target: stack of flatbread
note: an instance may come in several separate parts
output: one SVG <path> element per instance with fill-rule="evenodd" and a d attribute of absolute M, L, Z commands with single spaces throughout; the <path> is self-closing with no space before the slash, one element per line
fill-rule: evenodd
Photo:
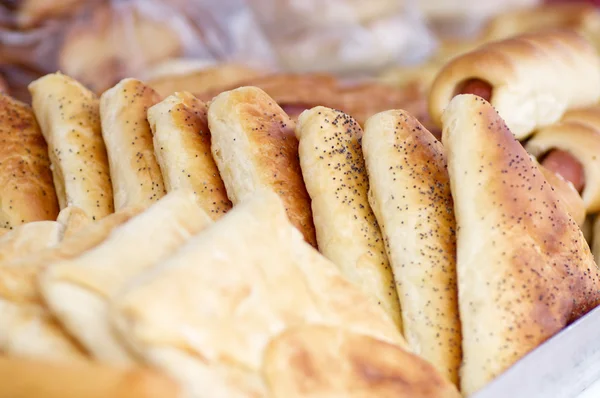
<path fill-rule="evenodd" d="M 481 95 L 463 94 L 450 97 L 440 113 L 441 142 L 405 110 L 390 110 L 374 114 L 361 124 L 344 112 L 323 106 L 311 107 L 294 120 L 261 88 L 246 86 L 220 93 L 208 104 L 186 91 L 163 98 L 139 80 L 125 79 L 98 98 L 75 80 L 56 72 L 31 83 L 32 108 L 3 96 L 0 114 L 11 122 L 0 129 L 0 136 L 10 145 L 0 152 L 1 203 L 0 222 L 7 223 L 0 238 L 0 381 L 5 396 L 68 397 L 376 397 L 447 398 L 473 394 L 532 350 L 600 303 L 600 274 L 580 227 L 589 199 L 546 163 L 530 156 L 496 110 Z"/>

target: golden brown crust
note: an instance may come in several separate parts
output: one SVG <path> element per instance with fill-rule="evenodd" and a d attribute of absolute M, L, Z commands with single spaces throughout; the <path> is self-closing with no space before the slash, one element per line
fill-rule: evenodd
<path fill-rule="evenodd" d="M 600 98 L 600 59 L 592 45 L 581 36 L 572 31 L 564 30 L 526 34 L 501 41 L 489 43 L 473 51 L 453 59 L 440 72 L 433 83 L 429 97 L 429 110 L 434 122 L 440 126 L 442 113 L 450 101 L 460 90 L 461 85 L 468 80 L 475 79 L 488 83 L 492 88 L 491 104 L 496 108 L 516 137 L 520 139 L 527 137 L 534 129 L 551 124 L 559 120 L 566 110 L 596 104 Z M 586 76 L 586 80 L 579 77 Z"/>
<path fill-rule="evenodd" d="M 354 119 L 342 112 L 320 106 L 302 113 L 296 127 L 296 135 L 299 140 L 299 154 L 303 178 L 311 200 L 317 240 L 320 252 L 339 267 L 347 278 L 361 286 L 367 294 L 375 296 L 379 304 L 402 330 L 401 314 L 393 275 L 386 253 L 381 231 L 368 201 L 369 184 L 361 146 L 363 131 Z"/>
<path fill-rule="evenodd" d="M 27 105 L 0 93 L 0 171 L 0 227 L 11 228 L 28 222 L 46 220 L 55 220 L 58 214 L 58 204 L 51 174 L 47 146 L 31 108 Z"/>
<path fill-rule="evenodd" d="M 112 367 L 94 362 L 81 361 L 76 363 L 65 363 L 0 356 L 0 381 L 3 393 L 8 397 L 73 398 L 174 398 L 181 396 L 178 385 L 167 377 L 152 370 L 140 368 L 131 368 L 127 369 Z"/>
<path fill-rule="evenodd" d="M 470 395 L 536 347 L 600 303 L 600 274 L 581 231 L 537 167 L 491 105 L 478 97 L 471 95 L 460 95 L 453 99 L 444 114 L 443 141 L 448 152 L 448 166 L 458 228 L 457 264 L 458 280 L 462 290 L 459 300 L 463 337 L 462 393 Z"/>
<path fill-rule="evenodd" d="M 289 329 L 272 340 L 265 352 L 263 371 L 273 397 L 290 398 L 332 397 L 423 398 L 457 398 L 461 395 L 451 383 L 439 375 L 431 365 L 419 357 L 395 345 L 367 336 L 332 327 L 322 326 L 306 326 Z"/>
<path fill-rule="evenodd" d="M 155 156 L 152 138 L 152 133 L 147 118 L 147 110 L 159 101 L 160 97 L 152 88 L 137 80 L 129 78 L 121 81 L 117 85 L 103 93 L 100 99 L 100 110 L 102 126 L 102 134 L 106 146 L 114 195 L 114 204 L 117 211 L 128 206 L 138 206 L 147 207 L 154 203 L 164 196 L 165 192 L 161 171 Z"/>
<path fill-rule="evenodd" d="M 392 110 L 375 114 L 366 123 L 362 145 L 370 183 L 369 200 L 383 233 L 397 286 L 403 317 L 404 335 L 413 351 L 432 363 L 448 380 L 458 384 L 458 372 L 462 357 L 461 339 L 456 272 L 456 225 L 443 145 L 413 117 L 401 110 Z"/>
<path fill-rule="evenodd" d="M 298 142 L 294 133 L 294 123 L 276 103 L 263 91 L 255 87 L 244 87 L 218 95 L 209 106 L 208 117 L 209 125 L 212 135 L 212 152 L 230 198 L 234 205 L 261 186 L 269 187 L 279 194 L 284 203 L 290 220 L 303 234 L 307 242 L 316 247 L 315 230 L 312 217 L 310 198 L 303 181 L 298 154 Z"/>
<path fill-rule="evenodd" d="M 192 191 L 196 196 L 199 205 L 215 220 L 224 215 L 232 206 L 211 151 L 211 133 L 208 127 L 207 114 L 207 105 L 187 92 L 177 92 L 148 110 L 148 118 L 153 135 L 155 153 L 162 172 L 165 185 L 168 192 L 179 189 Z"/>
<path fill-rule="evenodd" d="M 567 209 L 568 212 L 576 223 L 581 227 L 584 223 L 586 219 L 586 213 L 583 199 L 574 187 L 573 184 L 563 178 L 558 174 L 551 171 L 538 163 L 538 166 L 547 181 L 555 192 L 557 196 L 563 203 Z"/>
<path fill-rule="evenodd" d="M 180 91 L 187 91 L 195 93 L 201 93 L 212 92 L 216 90 L 220 90 L 224 87 L 229 87 L 236 86 L 247 80 L 257 78 L 263 74 L 262 72 L 245 66 L 233 64 L 221 64 L 216 66 L 194 71 L 183 73 L 166 73 L 160 76 L 146 78 L 146 83 L 160 94 L 163 98 Z"/>
<path fill-rule="evenodd" d="M 95 221 L 114 211 L 112 189 L 108 161 L 101 130 L 98 98 L 78 82 L 60 73 L 47 75 L 31 83 L 29 89 L 32 95 L 33 109 L 47 143 L 57 195 L 61 209 L 71 205 L 79 207 Z"/>

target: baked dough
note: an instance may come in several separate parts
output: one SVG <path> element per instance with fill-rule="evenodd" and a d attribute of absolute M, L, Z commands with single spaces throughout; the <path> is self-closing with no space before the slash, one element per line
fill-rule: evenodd
<path fill-rule="evenodd" d="M 472 79 L 477 79 L 490 85 L 492 90 L 491 102 L 511 130 L 518 139 L 523 139 L 530 135 L 534 130 L 557 122 L 568 109 L 587 106 L 597 103 L 600 99 L 600 60 L 593 46 L 581 36 L 572 31 L 562 30 L 527 34 L 497 42 L 490 43 L 450 61 L 440 72 L 433 83 L 429 97 L 429 108 L 433 121 L 440 126 L 442 113 L 452 98 L 459 93 L 463 84 Z"/>
<path fill-rule="evenodd" d="M 115 298 L 113 310 L 115 325 L 121 336 L 148 362 L 164 370 L 180 381 L 189 397 L 255 397 L 272 396 L 263 380 L 262 370 L 265 366 L 265 351 L 271 340 L 289 328 L 309 324 L 326 325 L 373 337 L 401 348 L 406 346 L 395 325 L 374 300 L 363 294 L 361 290 L 343 277 L 338 269 L 306 243 L 289 221 L 282 200 L 274 192 L 261 190 L 249 195 L 220 220 L 196 236 L 158 267 L 146 273 L 122 295 Z M 338 379 L 339 386 L 349 385 L 350 381 Z M 288 364 L 302 370 L 303 362 Z M 368 369 L 379 375 L 379 367 Z M 366 396 L 376 396 L 373 389 Z M 320 377 L 331 377 L 330 372 Z M 353 366 L 349 360 L 346 366 Z"/>
<path fill-rule="evenodd" d="M 109 323 L 107 306 L 111 296 L 118 292 L 129 280 L 158 263 L 185 242 L 188 238 L 197 233 L 212 221 L 197 205 L 193 194 L 186 192 L 172 192 L 145 211 L 128 222 L 115 228 L 103 242 L 78 256 L 67 260 L 54 263 L 42 276 L 40 284 L 45 300 L 52 311 L 71 334 L 96 358 L 102 361 L 120 364 L 129 364 L 135 361 L 114 334 Z"/>
<path fill-rule="evenodd" d="M 14 259 L 54 246 L 59 243 L 63 235 L 63 227 L 60 223 L 53 221 L 39 221 L 22 225 L 8 232 L 0 237 L 0 267 Z"/>
<path fill-rule="evenodd" d="M 76 234 L 83 228 L 93 221 L 91 219 L 82 209 L 74 206 L 70 206 L 63 209 L 59 214 L 57 220 L 63 227 L 63 238 L 65 239 Z"/>
<path fill-rule="evenodd" d="M 77 206 L 87 213 L 93 220 L 97 220 L 113 212 L 113 196 L 106 150 L 102 137 L 98 98 L 78 82 L 60 73 L 47 75 L 29 84 L 34 112 L 48 146 L 53 176 L 59 203 L 61 209 L 71 205 Z"/>
<path fill-rule="evenodd" d="M 55 220 L 58 214 L 58 204 L 53 184 L 47 147 L 31 107 L 4 94 L 0 94 L 0 139 L 2 144 L 0 148 L 0 227 L 11 228 L 28 222 L 46 220 Z"/>
<path fill-rule="evenodd" d="M 154 145 L 156 156 L 162 172 L 167 191 L 180 190 L 192 191 L 196 196 L 199 205 L 215 220 L 219 218 L 232 207 L 211 151 L 211 133 L 208 128 L 206 104 L 196 98 L 188 92 L 177 92 L 148 110 L 148 120 L 154 136 Z"/>
<path fill-rule="evenodd" d="M 443 116 L 443 141 L 447 152 L 449 173 L 457 223 L 457 266 L 460 310 L 463 338 L 463 364 L 461 372 L 462 393 L 470 396 L 522 357 L 600 303 L 600 278 L 598 269 L 581 231 L 551 188 L 538 168 L 492 106 L 481 98 L 471 95 L 459 95 L 451 101 Z"/>
<path fill-rule="evenodd" d="M 124 369 L 94 362 L 62 363 L 54 361 L 28 359 L 24 358 L 0 356 L 0 384 L 5 397 L 70 398 L 176 398 L 181 397 L 179 388 L 174 381 L 156 371 L 143 368 Z"/>
<path fill-rule="evenodd" d="M 374 115 L 367 121 L 362 142 L 366 166 L 369 176 L 369 201 L 387 242 L 388 254 L 396 282 L 403 316 L 404 336 L 413 350 L 431 363 L 452 382 L 458 384 L 458 373 L 461 360 L 461 335 L 458 309 L 455 254 L 456 250 L 456 226 L 443 145 L 413 117 L 401 110 L 391 110 Z"/>
<path fill-rule="evenodd" d="M 317 242 L 321 253 L 339 267 L 346 277 L 363 288 L 366 293 L 375 296 L 378 302 L 402 331 L 401 313 L 393 274 L 386 254 L 382 235 L 368 200 L 369 183 L 362 153 L 361 142 L 363 131 L 353 118 L 342 112 L 320 106 L 302 113 L 296 126 L 296 135 L 299 141 L 299 155 L 303 178 L 311 199 Z"/>
<path fill-rule="evenodd" d="M 600 158 L 598 154 L 600 150 L 600 107 L 596 106 L 567 113 L 560 122 L 540 129 L 534 135 L 525 145 L 526 150 L 539 159 L 554 149 L 565 151 L 575 158 L 583 166 L 585 185 L 581 193 L 587 213 L 594 213 L 600 211 Z"/>
<path fill-rule="evenodd" d="M 333 327 L 311 325 L 292 328 L 272 339 L 266 350 L 264 372 L 266 382 L 271 387 L 271 397 L 300 398 L 335 397 L 357 398 L 374 397 L 381 398 L 416 397 L 457 398 L 461 396 L 454 386 L 436 372 L 432 365 L 418 357 L 396 346 L 368 336 Z M 304 366 L 290 366 L 290 364 L 299 363 L 300 357 Z M 323 375 L 336 375 L 334 380 Z M 374 375 L 371 371 L 376 369 L 378 373 Z M 350 362 L 355 366 L 346 366 Z"/>
<path fill-rule="evenodd" d="M 114 206 L 117 211 L 128 206 L 138 206 L 147 207 L 161 198 L 165 193 L 162 175 L 154 153 L 151 130 L 147 118 L 147 109 L 159 102 L 160 97 L 154 90 L 138 80 L 128 78 L 121 81 L 117 85 L 103 93 L 100 99 L 100 111 L 102 126 L 102 134 L 107 150 L 114 196 Z"/>
<path fill-rule="evenodd" d="M 209 106 L 208 121 L 212 137 L 212 153 L 230 198 L 234 205 L 238 203 L 261 187 L 267 187 L 277 192 L 283 200 L 292 224 L 302 232 L 307 242 L 316 247 L 315 231 L 312 216 L 310 199 L 303 181 L 298 156 L 298 142 L 294 134 L 294 123 L 278 105 L 261 89 L 254 87 L 242 87 L 218 95 Z"/>
<path fill-rule="evenodd" d="M 545 178 L 555 192 L 557 196 L 565 206 L 568 212 L 576 223 L 581 227 L 583 227 L 586 217 L 586 213 L 584 201 L 573 185 L 558 174 L 537 163 L 537 164 Z M 537 162 L 534 157 L 531 161 Z"/>

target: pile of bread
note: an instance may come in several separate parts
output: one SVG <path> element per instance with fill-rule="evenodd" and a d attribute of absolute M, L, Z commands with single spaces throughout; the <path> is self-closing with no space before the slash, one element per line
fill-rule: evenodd
<path fill-rule="evenodd" d="M 0 381 L 4 396 L 69 397 L 455 397 L 472 395 L 514 363 L 600 303 L 600 273 L 580 226 L 600 205 L 596 147 L 600 142 L 600 59 L 590 43 L 572 30 L 527 34 L 491 44 L 450 61 L 437 75 L 429 97 L 430 116 L 442 131 L 441 142 L 407 110 L 393 109 L 371 114 L 361 123 L 342 111 L 311 103 L 296 119 L 289 116 L 275 99 L 256 86 L 233 87 L 204 101 L 185 90 L 163 96 L 141 80 L 125 79 L 98 97 L 74 79 L 56 72 L 31 83 L 32 108 L 3 94 L 0 98 L 0 271 Z"/>

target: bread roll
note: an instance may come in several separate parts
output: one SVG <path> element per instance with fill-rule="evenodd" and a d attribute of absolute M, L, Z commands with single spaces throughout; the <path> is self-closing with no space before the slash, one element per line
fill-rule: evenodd
<path fill-rule="evenodd" d="M 396 398 L 400 397 L 447 398 L 457 398 L 461 396 L 454 386 L 438 374 L 430 364 L 416 356 L 396 346 L 371 337 L 350 332 L 340 328 L 310 325 L 291 329 L 272 339 L 266 351 L 264 373 L 273 397 L 299 398 L 318 397 L 345 397 L 350 398 L 379 397 Z M 327 374 L 335 375 L 335 383 L 323 375 Z M 299 358 L 306 367 L 289 365 L 300 362 Z M 376 369 L 379 373 L 375 376 L 371 371 Z M 346 366 L 350 361 L 355 366 Z"/>
<path fill-rule="evenodd" d="M 310 198 L 303 181 L 298 156 L 298 142 L 294 134 L 294 123 L 278 105 L 263 91 L 255 87 L 243 87 L 217 95 L 208 109 L 208 122 L 212 137 L 212 153 L 226 188 L 228 196 L 235 205 L 261 187 L 267 187 L 277 192 L 283 201 L 292 224 L 302 232 L 306 241 L 316 247 L 315 229 L 312 218 Z"/>
<path fill-rule="evenodd" d="M 311 199 L 317 242 L 321 253 L 339 267 L 345 276 L 362 287 L 366 293 L 377 298 L 379 304 L 402 330 L 401 315 L 393 274 L 388 261 L 381 232 L 368 202 L 367 194 L 369 186 L 360 142 L 363 134 L 362 130 L 355 120 L 343 113 L 326 107 L 316 107 L 302 113 L 296 126 L 296 135 L 299 141 L 299 154 L 304 182 Z"/>
<path fill-rule="evenodd" d="M 62 323 L 93 356 L 105 362 L 128 364 L 136 361 L 127 351 L 113 333 L 108 318 L 108 300 L 116 293 L 132 278 L 155 265 L 184 243 L 187 239 L 207 226 L 212 220 L 198 207 L 192 194 L 184 192 L 172 192 L 147 210 L 123 225 L 116 227 L 102 243 L 74 258 L 55 263 L 41 278 L 41 289 L 47 304 Z"/>
<path fill-rule="evenodd" d="M 270 341 L 288 328 L 310 324 L 326 325 L 370 336 L 399 347 L 404 347 L 403 339 L 392 321 L 376 303 L 343 277 L 336 267 L 303 241 L 302 236 L 289 222 L 282 200 L 273 191 L 261 191 L 250 195 L 221 219 L 193 238 L 160 266 L 148 272 L 114 301 L 114 319 L 121 336 L 147 361 L 163 369 L 180 381 L 187 394 L 197 397 L 222 397 L 273 396 L 263 381 L 265 351 Z M 303 370 L 301 362 L 288 364 Z M 372 389 L 366 396 L 374 396 Z"/>
<path fill-rule="evenodd" d="M 98 98 L 79 83 L 65 75 L 57 73 L 44 76 L 29 85 L 34 111 L 48 146 L 55 186 L 61 210 L 70 205 L 77 206 L 87 213 L 93 220 L 97 220 L 113 212 L 113 197 L 106 151 L 101 132 Z"/>
<path fill-rule="evenodd" d="M 572 183 L 564 179 L 561 175 L 557 174 L 543 166 L 539 164 L 538 165 L 544 177 L 553 189 L 558 197 L 565 206 L 568 212 L 576 223 L 581 227 L 582 227 L 586 219 L 586 215 L 585 206 L 582 198 L 574 187 Z"/>
<path fill-rule="evenodd" d="M 0 383 L 2 387 L 0 397 L 72 398 L 180 398 L 180 389 L 172 380 L 155 371 L 142 368 L 124 369 L 93 362 L 78 363 L 74 364 L 0 356 Z"/>
<path fill-rule="evenodd" d="M 369 200 L 387 243 L 388 253 L 396 282 L 402 310 L 405 337 L 413 350 L 431 363 L 445 376 L 454 383 L 458 384 L 458 373 L 461 360 L 461 338 L 457 296 L 456 269 L 455 257 L 456 249 L 456 226 L 443 145 L 415 119 L 404 111 L 392 110 L 373 115 L 366 123 L 362 145 L 370 183 Z"/>
<path fill-rule="evenodd" d="M 50 170 L 47 147 L 33 112 L 29 106 L 0 93 L 0 139 L 2 143 L 0 151 L 0 227 L 11 228 L 31 221 L 55 220 L 58 214 L 58 204 Z"/>
<path fill-rule="evenodd" d="M 167 191 L 180 190 L 192 191 L 196 196 L 198 204 L 215 220 L 219 218 L 231 208 L 231 203 L 227 197 L 227 193 L 211 152 L 211 133 L 208 128 L 207 115 L 207 106 L 188 92 L 180 92 L 172 95 L 163 101 L 148 109 L 148 118 L 154 137 L 154 145 L 156 156 L 162 172 Z"/>
<path fill-rule="evenodd" d="M 462 93 L 470 93 L 484 95 L 467 86 L 477 83 L 484 88 L 489 100 L 518 139 L 523 139 L 530 135 L 534 130 L 557 122 L 568 109 L 592 105 L 600 101 L 600 59 L 592 45 L 573 31 L 563 30 L 527 34 L 497 42 L 490 43 L 450 61 L 440 72 L 433 83 L 429 97 L 429 110 L 434 122 L 440 126 L 442 113 L 454 95 Z"/>
<path fill-rule="evenodd" d="M 102 132 L 108 155 L 114 198 L 114 204 L 116 211 L 129 206 L 138 206 L 147 207 L 161 198 L 165 193 L 162 175 L 154 153 L 151 130 L 147 118 L 147 109 L 159 102 L 160 97 L 154 90 L 138 80 L 129 78 L 121 81 L 117 85 L 103 93 L 100 99 L 100 111 L 102 126 Z"/>
<path fill-rule="evenodd" d="M 460 311 L 463 339 L 463 361 L 461 382 L 463 395 L 471 395 L 522 357 L 600 303 L 600 278 L 598 269 L 581 231 L 536 166 L 491 105 L 475 95 L 459 95 L 452 100 L 443 116 L 443 140 L 448 155 L 448 167 L 457 223 L 457 265 Z"/>
<path fill-rule="evenodd" d="M 600 159 L 597 155 L 600 151 L 600 107 L 592 107 L 585 109 L 577 110 L 573 113 L 568 112 L 560 122 L 540 129 L 534 135 L 525 145 L 526 150 L 539 159 L 542 164 L 564 174 L 566 178 L 570 178 L 578 182 L 577 187 L 582 188 L 581 193 L 587 214 L 600 211 Z M 547 163 L 547 159 L 558 150 L 565 153 L 556 165 Z M 566 155 L 568 159 L 563 159 Z"/>
<path fill-rule="evenodd" d="M 164 71 L 158 75 L 152 76 L 148 76 L 146 80 L 147 84 L 159 93 L 163 98 L 178 92 L 185 91 L 196 93 L 201 93 L 236 85 L 248 79 L 256 78 L 264 74 L 260 71 L 240 65 L 232 64 L 220 64 L 212 66 L 180 72 L 174 71 L 170 72 Z"/>

